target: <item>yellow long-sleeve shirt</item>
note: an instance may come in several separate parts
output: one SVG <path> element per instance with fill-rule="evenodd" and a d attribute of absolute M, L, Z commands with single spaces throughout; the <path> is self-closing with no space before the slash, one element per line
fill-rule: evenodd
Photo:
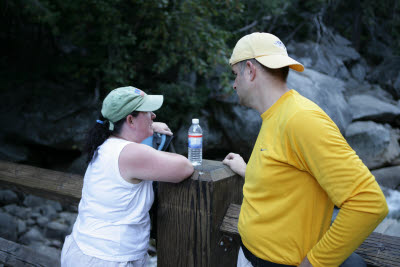
<path fill-rule="evenodd" d="M 283 95 L 274 105 L 261 115 L 263 121 L 259 135 L 247 166 L 243 191 L 244 197 L 240 215 L 238 228 L 244 245 L 257 257 L 276 263 L 298 266 L 306 255 L 313 266 L 338 266 L 354 251 L 383 219 L 387 215 L 388 209 L 384 196 L 374 177 L 345 140 L 337 127 L 327 114 L 314 103 L 298 94 L 294 89 Z M 334 223 L 330 226 L 334 204 L 341 209 Z"/>

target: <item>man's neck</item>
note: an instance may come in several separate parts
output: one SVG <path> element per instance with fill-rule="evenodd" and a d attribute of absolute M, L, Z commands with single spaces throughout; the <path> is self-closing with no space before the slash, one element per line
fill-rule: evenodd
<path fill-rule="evenodd" d="M 261 115 L 277 102 L 279 98 L 283 96 L 283 95 L 290 90 L 288 88 L 285 82 L 275 81 L 273 82 L 265 83 L 257 88 L 257 99 L 255 104 L 254 107 Z"/>

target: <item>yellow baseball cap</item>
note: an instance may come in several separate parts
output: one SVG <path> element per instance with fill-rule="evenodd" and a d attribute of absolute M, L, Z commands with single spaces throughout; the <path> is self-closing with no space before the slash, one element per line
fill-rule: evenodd
<path fill-rule="evenodd" d="M 300 63 L 293 59 L 289 57 L 285 46 L 278 37 L 272 34 L 268 33 L 263 33 L 257 32 L 245 36 L 240 39 L 237 43 L 234 49 L 231 57 L 229 61 L 230 65 L 233 65 L 241 61 L 255 58 L 260 64 L 272 69 L 276 69 L 288 66 L 292 69 L 300 72 L 304 71 L 304 66 Z"/>

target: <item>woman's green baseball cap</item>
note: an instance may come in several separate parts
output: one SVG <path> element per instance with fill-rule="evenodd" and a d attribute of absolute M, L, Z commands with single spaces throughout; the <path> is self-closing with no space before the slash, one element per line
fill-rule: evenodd
<path fill-rule="evenodd" d="M 109 128 L 111 131 L 114 130 L 114 123 L 124 118 L 128 115 L 134 111 L 142 111 L 146 112 L 158 110 L 162 106 L 163 100 L 163 95 L 148 95 L 141 90 L 137 88 L 130 86 L 113 89 L 103 101 L 102 109 L 101 112 L 104 118 L 109 121 Z"/>

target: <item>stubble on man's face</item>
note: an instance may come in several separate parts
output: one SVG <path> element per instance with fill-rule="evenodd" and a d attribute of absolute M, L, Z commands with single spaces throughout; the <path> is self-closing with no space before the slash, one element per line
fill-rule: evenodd
<path fill-rule="evenodd" d="M 239 100 L 239 104 L 243 105 L 244 106 L 249 107 L 249 106 L 246 99 L 246 93 L 245 93 L 247 89 L 245 83 L 245 79 L 244 74 L 245 76 L 245 70 L 241 70 L 239 65 L 237 64 L 236 64 L 232 66 L 232 72 L 235 76 L 235 82 L 234 80 L 233 88 L 236 92 L 238 96 Z"/>

